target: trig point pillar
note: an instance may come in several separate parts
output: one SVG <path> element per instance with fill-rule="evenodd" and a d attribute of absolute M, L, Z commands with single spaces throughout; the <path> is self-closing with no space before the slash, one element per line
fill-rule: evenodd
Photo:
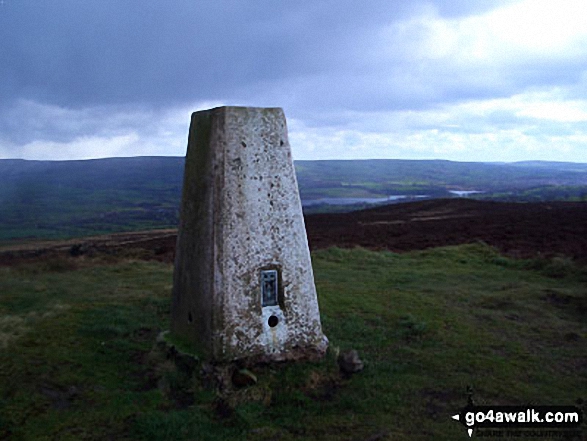
<path fill-rule="evenodd" d="M 324 354 L 328 343 L 322 331 L 309 250 L 283 110 L 278 108 L 221 107 L 192 113 L 186 158 L 180 221 L 175 262 L 171 330 L 172 335 L 192 343 L 204 357 L 217 361 L 229 361 L 237 359 L 257 359 L 263 361 L 316 358 Z"/>

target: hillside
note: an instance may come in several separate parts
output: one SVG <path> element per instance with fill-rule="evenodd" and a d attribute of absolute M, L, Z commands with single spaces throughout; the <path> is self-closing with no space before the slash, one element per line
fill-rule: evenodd
<path fill-rule="evenodd" d="M 406 251 L 482 241 L 511 256 L 518 257 L 566 255 L 578 259 L 587 259 L 587 204 L 579 202 L 511 203 L 462 199 L 442 199 L 400 204 L 389 205 L 356 212 L 336 214 L 318 214 L 305 217 L 310 246 L 315 249 L 334 245 L 344 247 L 360 246 L 375 249 L 388 249 L 394 251 Z"/>
<path fill-rule="evenodd" d="M 311 214 L 304 216 L 309 243 L 312 250 L 334 247 L 352 248 L 357 246 L 377 250 L 383 249 L 398 252 L 405 252 L 443 246 L 457 245 L 483 242 L 512 257 L 537 257 L 546 258 L 564 256 L 587 263 L 587 204 L 567 202 L 533 203 L 509 203 L 455 198 L 386 205 L 371 209 L 347 213 Z M 0 264 L 13 264 L 22 261 L 41 259 L 54 255 L 89 255 L 127 256 L 172 263 L 177 233 L 174 228 L 147 231 L 119 233 L 60 241 L 38 242 L 0 246 Z"/>
<path fill-rule="evenodd" d="M 525 189 L 548 186 L 587 186 L 587 164 L 532 161 L 517 163 L 491 163 L 457 162 L 442 160 L 365 160 L 359 161 L 335 160 L 323 161 L 297 161 L 296 166 L 302 197 L 311 198 L 322 198 L 326 188 L 331 195 L 349 195 L 352 191 L 383 195 L 414 195 L 449 196 L 448 190 L 480 190 L 486 193 L 515 193 Z"/>
<path fill-rule="evenodd" d="M 178 223 L 179 203 L 183 181 L 184 157 L 135 157 L 77 161 L 46 161 L 0 160 L 0 242 L 12 239 L 66 238 L 109 233 L 175 227 Z M 461 163 L 445 161 L 369 160 L 343 161 L 299 161 L 295 163 L 300 193 L 306 212 L 347 211 L 367 207 L 372 200 L 386 201 L 390 196 L 437 198 L 452 197 L 451 191 L 477 190 L 482 192 L 471 196 L 481 199 L 538 201 L 543 200 L 587 200 L 587 164 L 535 162 L 506 164 L 494 163 Z"/>
<path fill-rule="evenodd" d="M 183 181 L 184 158 L 134 157 L 84 161 L 42 161 L 0 160 L 0 239 L 17 238 L 48 238 L 69 237 L 117 231 L 124 231 L 177 225 L 177 214 Z"/>

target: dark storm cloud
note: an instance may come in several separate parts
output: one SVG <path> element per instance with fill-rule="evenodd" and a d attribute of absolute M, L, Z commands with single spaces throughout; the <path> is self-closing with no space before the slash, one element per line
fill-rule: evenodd
<path fill-rule="evenodd" d="M 167 105 L 178 102 L 239 97 L 251 99 L 250 89 L 272 81 L 319 76 L 336 71 L 349 76 L 342 79 L 341 90 L 335 90 L 329 95 L 336 99 L 353 87 L 352 74 L 364 51 L 377 42 L 371 33 L 424 7 L 425 3 L 383 0 L 366 2 L 347 1 L 273 1 L 212 0 L 134 1 L 104 0 L 97 1 L 61 0 L 56 1 L 9 0 L 0 11 L 0 61 L 1 99 L 5 104 L 17 97 L 70 107 L 119 103 L 147 103 Z M 496 2 L 476 2 L 474 9 L 469 0 L 438 3 L 440 15 L 453 16 L 483 10 Z"/>
<path fill-rule="evenodd" d="M 230 96 L 252 84 L 279 78 L 314 74 L 328 68 L 329 64 L 338 64 L 344 56 L 344 42 L 363 27 L 373 26 L 409 12 L 401 1 L 398 6 L 391 2 L 371 2 L 368 7 L 351 1 L 335 2 L 218 1 L 132 1 L 104 0 L 93 2 L 71 0 L 49 1 L 26 1 L 10 0 L 0 12 L 0 41 L 4 42 L 0 50 L 2 87 L 0 97 L 5 102 L 17 97 L 70 106 L 138 102 L 166 104 Z"/>

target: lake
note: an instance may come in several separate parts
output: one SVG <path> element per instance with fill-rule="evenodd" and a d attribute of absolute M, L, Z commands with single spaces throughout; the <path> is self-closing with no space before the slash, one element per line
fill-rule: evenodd
<path fill-rule="evenodd" d="M 302 200 L 302 206 L 306 207 L 323 204 L 332 205 L 344 205 L 361 204 L 365 203 L 370 204 L 386 203 L 400 200 L 408 198 L 412 199 L 415 198 L 421 198 L 428 197 L 425 195 L 408 196 L 404 195 L 391 195 L 386 197 L 370 198 L 323 198 L 307 200 Z"/>
<path fill-rule="evenodd" d="M 461 197 L 467 196 L 473 194 L 484 193 L 484 191 L 479 191 L 473 190 L 465 191 L 449 190 L 450 193 L 458 196 Z"/>

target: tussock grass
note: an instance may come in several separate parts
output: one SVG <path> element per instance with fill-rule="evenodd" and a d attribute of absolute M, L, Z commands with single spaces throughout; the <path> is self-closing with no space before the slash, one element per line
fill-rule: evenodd
<path fill-rule="evenodd" d="M 56 304 L 51 306 L 46 310 L 41 312 L 37 311 L 30 311 L 26 314 L 18 315 L 5 314 L 0 317 L 0 348 L 5 349 L 15 340 L 29 331 L 34 329 L 36 323 L 41 320 L 56 317 L 61 312 L 67 309 L 68 305 Z"/>
<path fill-rule="evenodd" d="M 128 261 L 51 267 L 39 265 L 0 269 L 0 438 L 32 440 L 43 439 L 248 440 L 465 439 L 464 429 L 449 417 L 466 404 L 468 386 L 478 404 L 572 404 L 587 387 L 587 340 L 585 270 L 568 261 L 524 261 L 507 259 L 482 243 L 402 254 L 331 248 L 312 254 L 324 330 L 332 345 L 324 362 L 259 367 L 255 371 L 260 383 L 240 391 L 227 403 L 197 381 L 189 378 L 152 350 L 157 334 L 169 327 L 172 266 L 153 262 Z M 364 371 L 350 378 L 340 377 L 335 361 L 338 350 L 357 349 L 366 366 Z M 553 274 L 548 266 L 559 268 Z"/>

